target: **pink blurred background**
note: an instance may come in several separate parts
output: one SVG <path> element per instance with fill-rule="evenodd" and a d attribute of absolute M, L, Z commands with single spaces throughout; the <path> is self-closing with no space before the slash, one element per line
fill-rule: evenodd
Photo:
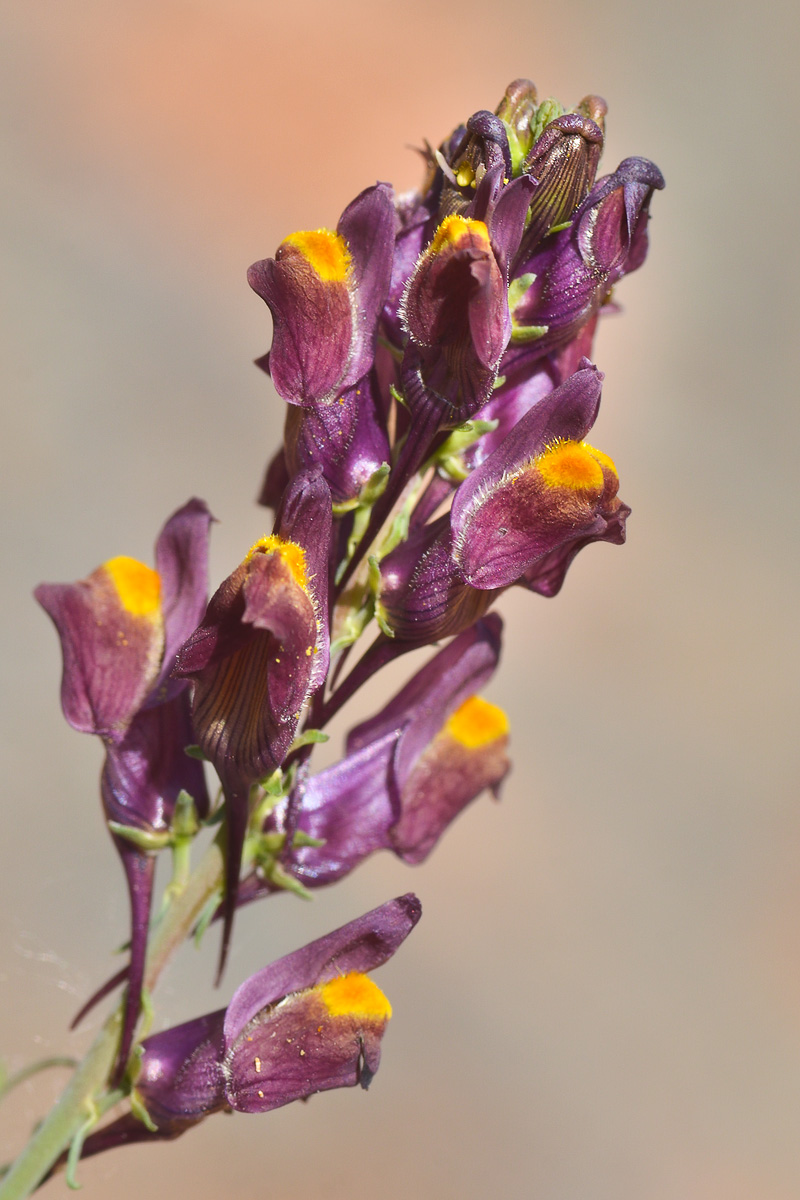
<path fill-rule="evenodd" d="M 75 579 L 118 552 L 147 559 L 164 517 L 195 492 L 215 511 L 214 581 L 228 573 L 266 524 L 252 500 L 281 429 L 282 407 L 252 360 L 269 346 L 269 318 L 243 274 L 293 229 L 333 225 L 348 199 L 377 178 L 412 187 L 420 171 L 409 145 L 438 140 L 476 108 L 494 107 L 508 81 L 523 74 L 570 105 L 592 90 L 610 102 L 605 168 L 634 153 L 657 160 L 669 187 L 654 199 L 651 260 L 618 289 L 626 314 L 603 325 L 595 357 L 608 376 L 595 442 L 615 458 L 633 514 L 626 548 L 592 547 L 579 559 L 555 603 L 516 593 L 504 598 L 508 653 L 489 694 L 511 714 L 515 768 L 500 805 L 477 803 L 418 871 L 382 856 L 308 906 L 287 896 L 243 912 L 223 993 L 209 986 L 215 935 L 200 956 L 187 946 L 155 997 L 161 1028 L 225 1002 L 236 983 L 259 966 L 401 891 L 417 889 L 426 911 L 419 929 L 379 978 L 396 1010 L 372 1091 L 336 1093 L 262 1117 L 217 1117 L 170 1147 L 133 1148 L 84 1165 L 84 1196 L 386 1200 L 535 1196 L 537 1200 L 793 1200 L 800 1192 L 800 820 L 797 802 L 796 489 L 797 158 L 792 127 L 798 42 L 793 5 L 680 1 L 647 9 L 628 0 L 548 6 L 515 2 L 271 4 L 250 0 L 11 0 L 1 14 L 4 420 L 1 481 L 6 529 L 2 594 L 4 836 L 0 845 L 0 1052 L 12 1070 L 45 1053 L 82 1053 L 100 1016 L 71 1036 L 64 1029 L 83 999 L 114 967 L 127 920 L 120 869 L 98 814 L 99 747 L 65 727 L 58 706 L 59 657 L 54 633 L 29 596 L 37 581 Z M 3 1106 L 0 1161 L 13 1154 L 62 1081 L 57 1071 L 26 1086 Z"/>

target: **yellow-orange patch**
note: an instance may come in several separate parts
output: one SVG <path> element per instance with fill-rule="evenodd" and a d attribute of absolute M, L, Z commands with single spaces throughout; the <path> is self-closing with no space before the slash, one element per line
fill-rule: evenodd
<path fill-rule="evenodd" d="M 392 1014 L 391 1005 L 378 986 L 366 975 L 359 972 L 352 972 L 334 979 L 316 989 L 331 1016 L 348 1016 L 376 1020 L 388 1020 Z"/>
<path fill-rule="evenodd" d="M 351 263 L 351 257 L 345 240 L 338 233 L 325 229 L 320 229 L 315 231 L 300 231 L 292 234 L 284 240 L 284 245 L 292 245 L 303 255 L 324 282 L 346 282 Z"/>
<path fill-rule="evenodd" d="M 258 540 L 249 550 L 244 561 L 249 562 L 258 553 L 278 553 L 289 569 L 294 579 L 303 590 L 307 590 L 308 578 L 304 549 L 295 543 L 281 538 L 276 535 L 268 535 Z"/>
<path fill-rule="evenodd" d="M 135 559 L 125 556 L 118 556 L 107 561 L 103 566 L 111 579 L 124 609 L 131 614 L 137 616 L 149 616 L 159 611 L 160 605 L 161 581 L 156 571 Z"/>
<path fill-rule="evenodd" d="M 462 745 L 469 749 L 474 749 L 490 743 L 507 734 L 509 729 L 509 723 L 505 711 L 477 695 L 473 695 L 465 700 L 448 719 L 445 725 L 445 731 Z"/>
<path fill-rule="evenodd" d="M 489 241 L 488 230 L 484 222 L 469 218 L 465 218 L 457 214 L 451 214 L 443 220 L 437 229 L 430 247 L 430 252 L 435 254 L 448 245 L 455 245 L 465 237 L 471 236 L 483 242 L 489 248 Z"/>
<path fill-rule="evenodd" d="M 552 444 L 535 462 L 540 475 L 547 486 L 578 491 L 602 491 L 604 484 L 603 471 L 595 451 L 584 443 L 571 440 L 566 440 Z"/>

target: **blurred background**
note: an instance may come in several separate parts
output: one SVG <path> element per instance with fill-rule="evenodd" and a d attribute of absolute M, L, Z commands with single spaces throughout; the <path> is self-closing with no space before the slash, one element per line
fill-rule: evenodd
<path fill-rule="evenodd" d="M 149 561 L 163 519 L 194 493 L 214 510 L 213 581 L 229 573 L 269 520 L 253 503 L 265 461 L 281 438 L 282 406 L 253 362 L 270 344 L 268 310 L 247 287 L 244 271 L 292 230 L 334 224 L 347 201 L 378 178 L 413 187 L 421 168 L 409 145 L 439 141 L 475 109 L 495 106 L 509 80 L 524 74 L 568 105 L 595 91 L 610 103 L 604 170 L 635 153 L 655 159 L 668 181 L 653 203 L 650 261 L 617 289 L 625 313 L 602 324 L 595 355 L 607 379 L 594 443 L 615 457 L 632 515 L 626 547 L 594 546 L 580 556 L 555 602 L 520 593 L 503 597 L 507 653 L 488 696 L 510 712 L 515 767 L 499 806 L 483 798 L 465 814 L 421 869 L 380 856 L 309 905 L 285 895 L 242 913 L 223 991 L 210 988 L 216 933 L 198 955 L 187 945 L 156 993 L 158 1028 L 221 1005 L 249 972 L 403 890 L 418 890 L 426 912 L 415 935 L 379 977 L 396 1010 L 373 1089 L 327 1094 L 262 1117 L 216 1117 L 171 1146 L 135 1147 L 84 1164 L 85 1196 L 385 1200 L 478 1200 L 502 1194 L 548 1200 L 795 1200 L 800 1192 L 800 810 L 797 803 L 796 492 L 797 154 L 791 131 L 799 41 L 793 4 L 680 0 L 646 8 L 632 1 L 542 3 L 349 0 L 281 5 L 263 0 L 12 0 L 2 6 L 3 437 L 2 720 L 3 833 L 0 848 L 0 1053 L 13 1070 L 46 1053 L 82 1054 L 102 1014 L 71 1035 L 65 1028 L 82 1001 L 115 967 L 127 920 L 121 870 L 100 818 L 96 784 L 101 746 L 66 727 L 58 703 L 60 657 L 54 631 L 29 594 L 39 580 L 74 580 L 121 552 Z M 55 1071 L 25 1086 L 3 1107 L 0 1162 L 12 1156 L 64 1081 Z M 387 696 L 386 677 L 363 705 Z M 41 1194 L 63 1195 L 62 1179 Z"/>

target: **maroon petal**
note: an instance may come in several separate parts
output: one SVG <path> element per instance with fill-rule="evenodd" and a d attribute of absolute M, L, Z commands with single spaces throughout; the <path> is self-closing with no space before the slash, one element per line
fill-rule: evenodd
<path fill-rule="evenodd" d="M 337 227 L 338 232 L 344 239 L 352 257 L 352 282 L 357 315 L 354 324 L 351 357 L 347 370 L 339 384 L 340 392 L 355 385 L 370 370 L 374 358 L 378 318 L 389 294 L 397 219 L 394 206 L 394 193 L 390 184 L 379 183 L 365 190 L 344 210 Z"/>
<path fill-rule="evenodd" d="M 221 1067 L 224 1051 L 223 1024 L 225 1010 L 219 1010 L 154 1035 L 143 1041 L 141 1062 L 135 1089 L 161 1136 L 175 1136 L 225 1105 L 224 1080 Z"/>
<path fill-rule="evenodd" d="M 321 1091 L 359 1085 L 367 1088 L 380 1063 L 380 1042 L 392 1010 L 382 992 L 369 979 L 361 976 L 343 981 L 345 991 L 355 992 L 341 1012 L 337 993 L 343 990 L 338 980 L 289 997 L 255 1017 L 225 1055 L 226 1099 L 233 1110 L 252 1113 L 266 1112 Z"/>
<path fill-rule="evenodd" d="M 488 788 L 496 794 L 511 765 L 506 754 L 508 722 L 502 710 L 475 695 L 470 695 L 454 711 L 416 762 L 402 788 L 399 819 L 392 828 L 391 839 L 395 852 L 408 863 L 417 864 L 426 858 L 448 826 L 468 804 Z"/>
<path fill-rule="evenodd" d="M 281 244 L 274 258 L 255 263 L 248 271 L 248 282 L 268 305 L 272 313 L 274 328 L 272 347 L 269 356 L 269 372 L 279 394 L 289 403 L 304 404 L 333 398 L 352 358 L 354 326 L 351 296 L 351 258 L 343 237 L 328 230 L 295 233 Z"/>
<path fill-rule="evenodd" d="M 151 702 L 162 702 L 186 685 L 169 679 L 177 652 L 200 622 L 208 600 L 208 546 L 210 526 L 214 519 L 203 500 L 192 499 L 167 521 L 156 544 L 155 560 L 162 587 L 161 601 L 165 628 L 165 648 L 160 677 Z"/>
<path fill-rule="evenodd" d="M 246 981 L 237 991 L 227 1009 L 225 1020 L 225 1043 L 228 1048 L 232 1046 L 259 1011 L 293 993 L 305 990 L 351 972 L 367 972 L 380 966 L 392 956 L 417 923 L 421 914 L 421 905 L 413 893 L 408 893 L 379 907 L 302 948 L 276 961 Z"/>
<path fill-rule="evenodd" d="M 376 385 L 371 372 L 352 387 L 344 391 L 337 401 L 308 408 L 288 407 L 285 430 L 285 451 L 288 474 L 293 475 L 305 469 L 319 466 L 330 489 L 331 499 L 338 503 L 355 499 L 380 465 L 390 462 L 389 444 L 384 423 L 379 416 L 375 392 Z M 273 495 L 275 486 L 271 480 Z"/>

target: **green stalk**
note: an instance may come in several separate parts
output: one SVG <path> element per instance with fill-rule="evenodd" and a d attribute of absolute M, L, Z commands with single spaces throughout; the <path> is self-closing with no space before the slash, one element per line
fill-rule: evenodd
<path fill-rule="evenodd" d="M 95 1100 L 105 1088 L 116 1058 L 122 1022 L 122 1002 L 105 1023 L 57 1103 L 38 1128 L 0 1184 L 0 1200 L 25 1200 L 36 1188 L 85 1123 Z M 175 897 L 153 934 L 148 953 L 144 987 L 149 991 L 153 989 L 161 972 L 173 953 L 186 938 L 210 898 L 221 886 L 224 873 L 224 862 L 219 840 L 214 840 L 186 884 L 185 890 Z"/>

